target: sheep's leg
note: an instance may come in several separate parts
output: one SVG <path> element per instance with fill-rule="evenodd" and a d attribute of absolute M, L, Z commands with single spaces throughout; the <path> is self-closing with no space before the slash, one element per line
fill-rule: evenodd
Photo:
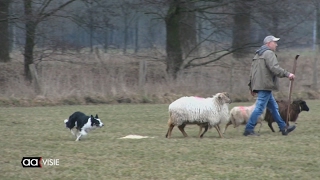
<path fill-rule="evenodd" d="M 262 122 L 259 122 L 260 126 L 258 132 L 259 134 L 260 132 L 260 130 L 262 126 Z"/>
<path fill-rule="evenodd" d="M 171 134 L 174 127 L 174 125 L 172 124 L 170 124 L 166 135 L 166 138 L 171 138 Z"/>
<path fill-rule="evenodd" d="M 272 122 L 268 122 L 268 125 L 272 131 L 273 132 L 275 132 L 272 126 Z"/>
<path fill-rule="evenodd" d="M 232 124 L 232 122 L 230 120 L 226 125 L 224 130 L 223 133 L 223 135 L 226 131 L 228 126 Z"/>
<path fill-rule="evenodd" d="M 197 125 L 199 126 L 199 130 L 198 137 L 201 138 L 201 136 L 202 128 L 203 128 L 201 124 Z"/>
<path fill-rule="evenodd" d="M 221 135 L 220 129 L 218 125 L 213 126 L 215 127 L 219 134 L 220 138 L 223 138 L 222 133 Z"/>
<path fill-rule="evenodd" d="M 203 136 L 207 131 L 209 127 L 208 123 L 205 127 L 205 129 L 204 131 L 200 136 L 201 139 Z M 202 130 L 202 125 L 201 128 Z"/>
<path fill-rule="evenodd" d="M 165 136 L 167 139 L 168 137 L 169 131 L 170 127 L 169 127 Z"/>
<path fill-rule="evenodd" d="M 180 131 L 181 131 L 184 136 L 184 137 L 188 137 L 187 133 L 184 131 L 184 127 L 187 125 L 183 124 L 179 126 L 178 127 Z"/>
<path fill-rule="evenodd" d="M 168 137 L 169 129 L 168 129 L 166 134 L 165 137 L 167 138 Z"/>

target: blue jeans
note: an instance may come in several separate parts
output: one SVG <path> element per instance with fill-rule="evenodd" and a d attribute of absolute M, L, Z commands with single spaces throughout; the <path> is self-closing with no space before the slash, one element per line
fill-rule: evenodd
<path fill-rule="evenodd" d="M 278 105 L 273 96 L 271 91 L 260 90 L 257 94 L 258 94 L 258 97 L 256 101 L 256 106 L 249 119 L 247 125 L 246 123 L 245 131 L 249 131 L 251 132 L 253 131 L 258 119 L 258 118 L 263 112 L 266 107 L 270 110 L 274 119 L 278 125 L 280 130 L 282 130 L 286 128 L 286 124 L 284 120 L 281 117 L 278 111 Z"/>

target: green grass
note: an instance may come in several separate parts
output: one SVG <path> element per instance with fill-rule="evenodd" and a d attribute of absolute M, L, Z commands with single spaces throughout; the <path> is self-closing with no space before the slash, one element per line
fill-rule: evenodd
<path fill-rule="evenodd" d="M 38 107 L 24 108 L 20 107 L 0 108 L 1 157 L 0 162 L 0 180 L 47 179 L 84 179 L 129 180 L 154 179 L 162 180 L 245 179 L 313 179 L 320 176 L 320 136 L 318 115 L 320 108 L 320 101 L 307 101 L 311 111 L 301 113 L 298 122 L 297 129 L 286 137 L 277 132 L 273 134 L 266 123 L 263 124 L 260 137 L 253 138 L 242 136 L 244 125 L 237 130 L 230 126 L 224 139 L 220 139 L 215 129 L 210 129 L 202 140 L 197 138 L 198 126 L 189 126 L 185 128 L 190 138 L 184 138 L 179 130 L 175 127 L 172 134 L 172 139 L 164 138 L 167 128 L 168 115 L 167 110 L 168 105 L 114 105 L 80 106 Z M 98 114 L 101 120 L 105 123 L 105 127 L 91 132 L 79 142 L 74 142 L 75 139 L 62 123 L 75 110 L 79 110 L 89 114 Z M 45 158 L 59 159 L 60 166 L 46 166 L 40 169 L 22 168 L 20 162 L 23 156 L 41 156 Z M 131 134 L 155 137 L 154 138 L 133 140 L 118 138 Z M 249 104 L 251 103 L 234 103 L 230 106 Z M 274 129 L 278 131 L 277 125 L 273 123 Z"/>

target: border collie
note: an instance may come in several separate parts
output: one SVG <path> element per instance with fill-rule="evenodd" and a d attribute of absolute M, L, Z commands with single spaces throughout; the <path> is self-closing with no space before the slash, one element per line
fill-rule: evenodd
<path fill-rule="evenodd" d="M 87 133 L 91 130 L 95 129 L 98 127 L 102 128 L 100 127 L 104 126 L 104 125 L 98 117 L 97 113 L 95 117 L 92 116 L 88 116 L 81 112 L 77 111 L 78 112 L 74 112 L 69 118 L 70 119 L 65 119 L 64 122 L 67 128 L 69 128 L 72 134 L 76 136 L 76 140 L 74 141 L 79 141 L 81 137 L 82 136 L 87 135 Z M 76 132 L 73 131 L 74 126 L 76 128 Z"/>

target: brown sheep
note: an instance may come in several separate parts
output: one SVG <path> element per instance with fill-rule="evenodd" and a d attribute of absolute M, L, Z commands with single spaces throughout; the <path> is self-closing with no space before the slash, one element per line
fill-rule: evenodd
<path fill-rule="evenodd" d="M 294 122 L 296 122 L 299 114 L 302 111 L 309 111 L 309 107 L 307 105 L 305 101 L 301 100 L 294 100 L 290 106 L 290 114 L 289 121 Z M 275 101 L 278 103 L 279 109 L 279 113 L 281 117 L 285 122 L 287 118 L 287 116 L 288 100 L 279 100 Z M 272 126 L 272 123 L 275 122 L 270 111 L 268 109 L 265 116 L 265 121 L 269 122 L 268 123 L 268 125 L 272 131 L 273 132 L 275 132 Z M 287 125 L 289 125 L 288 123 Z"/>

